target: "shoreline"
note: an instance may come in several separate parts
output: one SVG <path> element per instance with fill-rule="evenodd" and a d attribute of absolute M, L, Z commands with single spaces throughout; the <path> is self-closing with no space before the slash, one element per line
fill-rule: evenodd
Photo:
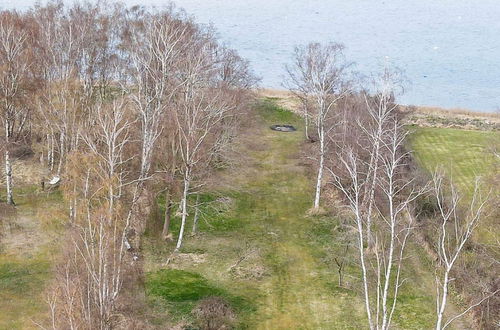
<path fill-rule="evenodd" d="M 469 129 L 492 130 L 500 130 L 500 113 L 494 112 L 475 111 L 475 110 L 459 108 L 448 108 L 433 106 L 428 106 L 408 105 L 400 104 L 403 110 L 415 109 L 409 119 L 409 124 L 415 124 L 419 126 L 446 127 L 452 127 Z M 281 106 L 287 107 L 296 110 L 299 104 L 298 101 L 289 90 L 282 89 L 260 88 L 255 90 L 258 95 L 265 97 L 278 98 Z"/>
<path fill-rule="evenodd" d="M 417 113 L 421 114 L 440 115 L 445 115 L 462 116 L 475 117 L 488 118 L 500 123 L 500 112 L 491 111 L 493 112 L 477 110 L 462 108 L 448 108 L 436 106 L 426 105 L 401 104 L 399 105 L 405 109 L 412 107 L 415 108 Z M 290 91 L 285 89 L 267 88 L 256 88 L 257 94 L 267 97 L 275 97 L 282 98 L 287 100 L 292 101 L 293 95 Z"/>

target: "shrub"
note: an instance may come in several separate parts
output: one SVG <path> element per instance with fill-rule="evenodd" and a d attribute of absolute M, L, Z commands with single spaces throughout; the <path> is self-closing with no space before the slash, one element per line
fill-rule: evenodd
<path fill-rule="evenodd" d="M 195 315 L 197 325 L 204 330 L 213 330 L 232 329 L 236 317 L 234 312 L 231 307 L 223 298 L 216 296 L 211 296 L 200 301 L 193 311 L 194 317 Z"/>

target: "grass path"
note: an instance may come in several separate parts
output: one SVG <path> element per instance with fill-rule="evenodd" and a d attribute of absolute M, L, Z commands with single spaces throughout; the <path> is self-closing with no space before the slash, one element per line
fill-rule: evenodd
<path fill-rule="evenodd" d="M 253 156 L 258 160 L 259 175 L 244 184 L 245 189 L 251 190 L 256 199 L 255 208 L 265 211 L 268 216 L 261 218 L 263 229 L 275 236 L 270 245 L 267 258 L 272 269 L 272 278 L 264 285 L 266 298 L 258 313 L 262 316 L 256 325 L 256 329 L 327 329 L 348 327 L 347 323 L 342 324 L 342 310 L 338 309 L 339 304 L 331 302 L 343 297 L 336 297 L 328 285 L 328 270 L 324 269 L 308 244 L 309 238 L 307 234 L 313 224 L 311 218 L 304 217 L 310 205 L 312 193 L 310 181 L 306 175 L 303 167 L 298 164 L 299 157 L 293 152 L 298 152 L 302 139 L 302 132 L 288 133 L 275 132 L 268 129 L 266 125 L 261 130 L 259 136 L 266 148 L 255 152 Z M 270 118 L 265 124 L 271 124 L 270 120 L 275 118 Z"/>
<path fill-rule="evenodd" d="M 341 243 L 344 233 L 339 219 L 330 215 L 306 216 L 312 204 L 313 188 L 312 173 L 302 164 L 303 136 L 301 120 L 289 112 L 275 106 L 271 99 L 257 106 L 257 113 L 250 118 L 253 122 L 250 129 L 242 133 L 236 143 L 234 167 L 215 174 L 211 183 L 205 187 L 202 199 L 214 201 L 221 196 L 232 198 L 233 204 L 229 211 L 221 213 L 207 213 L 206 221 L 201 221 L 201 233 L 194 237 L 188 237 L 178 259 L 166 266 L 165 260 L 173 248 L 173 244 L 167 245 L 152 236 L 147 239 L 146 274 L 146 287 L 160 323 L 164 314 L 163 322 L 193 322 L 191 311 L 200 299 L 213 294 L 225 297 L 237 310 L 239 317 L 238 329 L 366 329 L 366 320 L 360 282 L 360 275 L 353 249 L 348 252 L 344 287 L 339 287 L 337 271 L 333 258 L 345 252 Z M 417 246 L 412 246 L 409 252 L 411 259 L 402 275 L 409 281 L 401 288 L 397 310 L 394 316 L 394 329 L 431 329 L 434 321 L 434 277 L 426 265 L 428 256 Z M 298 128 L 298 132 L 288 133 L 269 130 L 271 124 L 292 124 Z M 228 271 L 245 252 L 250 250 L 258 251 L 240 263 L 236 274 Z M 163 286 L 156 279 L 162 271 L 170 284 Z M 163 300 L 155 292 L 177 292 Z M 197 293 L 183 288 L 193 287 L 192 280 L 201 288 Z M 174 238 L 178 231 L 179 219 L 173 219 Z M 182 276 L 189 278 L 191 282 L 183 280 Z M 187 273 L 177 273 L 178 269 Z"/>
<path fill-rule="evenodd" d="M 331 245 L 332 229 L 338 220 L 330 218 L 318 232 L 317 223 L 325 220 L 318 217 L 306 217 L 307 211 L 312 205 L 312 183 L 301 161 L 300 153 L 303 136 L 301 121 L 288 111 L 281 111 L 270 103 L 259 107 L 260 114 L 251 119 L 258 122 L 253 129 L 246 133 L 238 143 L 238 164 L 233 168 L 220 173 L 213 188 L 223 195 L 232 196 L 235 205 L 232 211 L 218 219 L 210 218 L 211 229 L 202 223 L 201 229 L 204 233 L 194 238 L 188 238 L 181 253 L 202 254 L 206 260 L 200 263 L 193 263 L 191 258 L 186 262 L 181 261 L 173 267 L 200 274 L 214 285 L 249 302 L 252 307 L 240 310 L 240 323 L 238 328 L 251 329 L 363 329 L 364 315 L 361 302 L 354 291 L 338 288 L 336 270 L 323 261 L 326 255 L 318 246 Z M 241 268 L 251 273 L 260 268 L 264 269 L 265 276 L 233 276 L 226 271 L 238 258 L 246 246 L 257 250 L 258 254 L 241 263 Z M 162 254 L 159 245 L 151 246 L 147 269 L 154 271 L 165 267 L 153 260 Z M 278 123 L 292 124 L 299 128 L 296 133 L 270 131 L 269 126 Z M 174 313 L 183 307 L 180 303 L 173 307 Z M 181 318 L 189 318 L 189 314 L 183 314 Z"/>

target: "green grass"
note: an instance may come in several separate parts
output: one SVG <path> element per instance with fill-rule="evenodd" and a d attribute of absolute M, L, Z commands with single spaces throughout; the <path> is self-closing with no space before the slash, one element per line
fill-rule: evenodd
<path fill-rule="evenodd" d="M 147 295 L 151 295 L 160 296 L 169 301 L 174 302 L 196 301 L 205 297 L 221 295 L 222 291 L 210 285 L 207 280 L 198 274 L 176 269 L 164 269 L 148 274 L 146 284 Z"/>
<path fill-rule="evenodd" d="M 16 262 L 8 261 L 0 264 L 0 292 L 6 294 L 21 295 L 38 287 L 41 287 L 42 281 L 47 276 L 48 264 L 46 261 L 36 261 L 26 262 L 20 261 Z"/>
<path fill-rule="evenodd" d="M 181 252 L 204 256 L 205 262 L 178 261 L 174 269 L 182 269 L 185 273 L 174 272 L 164 264 L 173 248 L 173 243 L 165 244 L 152 233 L 147 236 L 145 250 L 147 271 L 146 286 L 164 287 L 164 294 L 154 294 L 150 291 L 149 296 L 154 302 L 152 306 L 157 315 L 170 314 L 189 323 L 193 321 L 189 310 L 206 295 L 223 295 L 238 313 L 238 328 L 247 329 L 359 329 L 367 327 L 360 287 L 360 274 L 354 247 L 349 251 L 345 274 L 345 287 L 339 288 L 337 270 L 333 257 L 342 255 L 345 229 L 338 218 L 330 215 L 305 216 L 312 205 L 313 181 L 301 161 L 299 153 L 303 143 L 302 120 L 285 109 L 275 106 L 273 99 L 266 99 L 256 105 L 255 120 L 258 124 L 252 135 L 238 143 L 238 153 L 247 156 L 237 166 L 222 173 L 221 188 L 203 194 L 201 199 L 209 204 L 224 195 L 232 200 L 231 207 L 223 212 L 214 212 L 209 208 L 205 209 L 206 221 L 200 221 L 200 235 L 186 238 Z M 399 303 L 400 309 L 395 316 L 395 323 L 401 329 L 424 329 L 432 327 L 433 317 L 433 281 L 432 274 L 426 274 L 416 262 L 404 274 L 412 285 L 403 286 Z M 253 249 L 257 252 L 239 265 L 251 275 L 238 276 L 226 270 L 243 254 Z M 291 124 L 299 129 L 296 133 L 275 132 L 269 129 L 271 124 Z M 179 228 L 179 219 L 174 217 L 172 230 L 176 238 Z M 232 297 L 239 297 L 240 301 L 251 302 L 243 308 Z M 183 289 L 188 283 L 193 283 L 194 291 Z M 188 302 L 178 302 L 178 296 L 189 297 Z M 256 269 L 263 269 L 263 276 L 253 275 Z M 164 202 L 160 199 L 160 215 L 164 209 Z M 155 279 L 152 274 L 163 274 Z"/>
<path fill-rule="evenodd" d="M 237 313 L 254 311 L 253 305 L 248 301 L 242 297 L 233 295 L 211 283 L 200 274 L 176 269 L 163 269 L 146 274 L 146 292 L 152 305 L 157 309 L 167 309 L 171 318 L 170 321 L 177 321 L 191 318 L 191 312 L 199 301 L 205 298 L 216 296 L 221 297 L 233 306 Z"/>
<path fill-rule="evenodd" d="M 40 193 L 35 186 L 15 187 L 16 210 L 0 216 L 0 225 L 3 230 L 0 239 L 0 329 L 37 329 L 35 322 L 44 322 L 46 318 L 47 307 L 44 291 L 51 278 L 51 261 L 57 246 L 51 243 L 57 233 L 62 228 L 59 211 L 61 196 L 60 192 L 46 193 Z"/>
<path fill-rule="evenodd" d="M 259 102 L 256 106 L 256 110 L 263 119 L 270 124 L 290 124 L 300 126 L 302 126 L 302 120 L 290 111 L 284 108 L 277 105 L 275 101 L 278 99 L 272 98 L 267 97 L 259 101 Z"/>
<path fill-rule="evenodd" d="M 500 141 L 500 131 L 477 131 L 449 128 L 415 128 L 410 140 L 410 145 L 413 150 L 419 165 L 430 174 L 435 170 L 440 167 L 454 183 L 464 196 L 462 200 L 464 203 L 469 201 L 474 191 L 476 179 L 481 178 L 481 187 L 484 187 L 483 192 L 492 189 L 492 195 L 498 194 L 498 187 L 491 186 L 491 178 L 498 173 L 500 163 L 488 149 L 494 143 Z M 494 218 L 484 218 L 475 232 L 475 241 L 494 246 L 497 241 L 496 232 L 491 230 L 498 224 Z"/>
<path fill-rule="evenodd" d="M 8 256 L 0 256 L 0 302 L 0 329 L 27 329 L 36 328 L 35 324 L 31 321 L 40 321 L 44 319 L 45 306 L 43 296 L 45 285 L 50 276 L 50 265 L 45 256 L 38 256 L 30 260 Z"/>
<path fill-rule="evenodd" d="M 446 128 L 415 128 L 411 138 L 411 146 L 420 165 L 429 172 L 433 172 L 436 168 L 441 167 L 466 194 L 470 194 L 473 190 L 476 177 L 481 176 L 487 178 L 495 168 L 495 160 L 491 154 L 487 150 L 489 144 L 495 138 L 500 139 L 500 133 L 493 131 L 472 131 L 460 129 Z"/>

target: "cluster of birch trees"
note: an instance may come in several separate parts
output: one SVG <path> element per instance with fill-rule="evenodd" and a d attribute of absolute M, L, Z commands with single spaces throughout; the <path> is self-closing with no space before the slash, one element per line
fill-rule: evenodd
<path fill-rule="evenodd" d="M 324 188 L 335 190 L 349 212 L 348 232 L 356 232 L 352 240 L 357 251 L 356 262 L 360 269 L 361 287 L 369 329 L 390 329 L 397 308 L 399 292 L 407 279 L 404 275 L 405 265 L 409 259 L 407 249 L 411 235 L 418 227 L 417 219 L 420 215 L 422 200 L 430 200 L 433 206 L 431 227 L 433 246 L 438 259 L 435 264 L 436 288 L 436 330 L 443 329 L 475 307 L 498 293 L 498 287 L 490 286 L 487 290 L 479 292 L 464 311 L 456 315 L 445 314 L 449 301 L 449 291 L 453 273 L 466 245 L 470 243 L 473 232 L 484 215 L 488 199 L 482 187 L 477 186 L 470 200 L 463 198 L 454 186 L 448 183 L 438 170 L 427 183 L 416 174 L 406 140 L 408 133 L 402 122 L 404 113 L 396 103 L 396 98 L 402 91 L 402 76 L 400 72 L 386 66 L 381 73 L 370 79 L 354 79 L 356 75 L 350 72 L 351 65 L 345 58 L 342 45 L 334 43 L 324 44 L 313 43 L 295 48 L 292 65 L 287 68 L 289 75 L 287 83 L 300 101 L 305 124 L 306 139 L 314 141 L 316 181 L 313 210 L 320 208 L 321 193 Z M 341 278 L 346 258 L 335 258 Z"/>
<path fill-rule="evenodd" d="M 181 247 L 187 220 L 189 197 L 195 185 L 199 185 L 222 156 L 237 131 L 237 126 L 251 96 L 250 89 L 256 81 L 247 64 L 235 51 L 220 44 L 211 28 L 195 24 L 189 16 L 173 7 L 163 10 L 147 10 L 139 6 L 128 8 L 119 3 L 86 2 L 66 7 L 60 0 L 22 13 L 11 11 L 0 12 L 0 113 L 2 121 L 7 203 L 15 205 L 14 183 L 16 178 L 12 176 L 12 158 L 21 149 L 30 149 L 61 184 L 68 207 L 68 237 L 64 260 L 58 267 L 57 276 L 49 301 L 53 329 L 108 329 L 127 321 L 127 316 L 120 312 L 123 283 L 140 273 L 140 240 L 152 201 L 159 191 L 166 192 L 168 214 L 174 199 L 180 206 L 181 224 L 176 250 Z M 164 227 L 164 235 L 168 236 L 168 221 Z"/>

